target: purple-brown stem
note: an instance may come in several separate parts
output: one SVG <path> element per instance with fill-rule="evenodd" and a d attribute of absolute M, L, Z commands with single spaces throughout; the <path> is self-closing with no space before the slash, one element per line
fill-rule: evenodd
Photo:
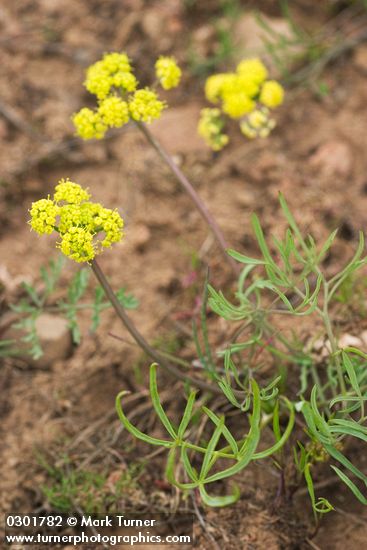
<path fill-rule="evenodd" d="M 228 245 L 219 226 L 207 208 L 205 204 L 199 196 L 190 182 L 187 178 L 175 163 L 171 157 L 156 139 L 144 123 L 137 121 L 135 123 L 141 132 L 167 165 L 185 191 L 190 197 L 196 206 L 204 220 L 205 220 L 216 239 L 224 256 L 237 276 L 239 271 L 238 266 L 234 260 L 227 253 Z"/>

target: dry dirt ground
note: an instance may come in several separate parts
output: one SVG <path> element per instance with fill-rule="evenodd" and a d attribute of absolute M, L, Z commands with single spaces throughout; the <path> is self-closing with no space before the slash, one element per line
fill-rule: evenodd
<path fill-rule="evenodd" d="M 1 307 L 4 314 L 10 301 L 20 295 L 20 281 L 39 282 L 39 268 L 55 254 L 53 238 L 36 238 L 27 225 L 29 203 L 48 194 L 62 176 L 89 187 L 94 197 L 112 208 L 117 205 L 126 221 L 126 238 L 101 258 L 101 263 L 114 288 L 124 286 L 140 300 L 140 307 L 132 316 L 148 339 L 180 341 L 182 355 L 191 355 L 186 336 L 205 269 L 192 267 L 195 256 L 211 266 L 211 280 L 216 287 L 231 284 L 232 278 L 198 213 L 138 132 L 132 127 L 102 142 L 82 143 L 74 137 L 69 115 L 90 100 L 82 87 L 85 67 L 104 51 L 126 49 L 137 65 L 141 80 L 149 82 L 154 59 L 161 53 L 173 53 L 185 63 L 185 35 L 188 30 L 201 46 L 207 19 L 217 12 L 216 2 L 204 2 L 201 10 L 188 12 L 183 2 L 89 1 L 22 0 L 0 5 L 2 63 L 0 69 L 0 124 L 1 214 L 0 271 L 3 288 Z M 254 210 L 261 216 L 267 233 L 279 234 L 285 229 L 276 195 L 283 192 L 303 230 L 310 230 L 315 238 L 324 238 L 333 227 L 342 227 L 328 266 L 333 271 L 352 250 L 359 230 L 366 228 L 367 190 L 366 130 L 367 80 L 366 46 L 362 44 L 328 68 L 323 77 L 331 91 L 323 99 L 305 89 L 292 89 L 279 113 L 277 128 L 267 141 L 247 142 L 234 132 L 229 148 L 214 156 L 195 135 L 196 120 L 203 101 L 202 84 L 186 72 L 182 87 L 168 97 L 171 107 L 152 129 L 167 147 L 205 200 L 234 249 L 257 254 L 248 219 Z M 79 469 L 107 468 L 109 485 L 137 459 L 149 457 L 152 449 L 136 444 L 120 427 L 113 410 L 116 391 L 127 388 L 142 395 L 130 405 L 130 413 L 141 419 L 140 428 L 157 430 L 145 398 L 147 360 L 132 344 L 114 339 L 108 333 L 126 336 L 111 311 L 106 311 L 97 334 L 89 334 L 87 319 L 82 319 L 83 339 L 70 358 L 41 369 L 17 360 L 3 359 L 0 372 L 1 391 L 1 512 L 51 510 L 41 490 L 48 477 L 38 458 L 40 452 L 64 465 L 63 456 Z M 204 533 L 197 521 L 195 530 L 200 548 L 214 548 L 213 538 L 221 548 L 270 549 L 316 548 L 342 550 L 347 539 L 350 548 L 364 547 L 367 536 L 367 513 L 338 484 L 325 489 L 338 510 L 324 519 L 315 537 L 308 498 L 301 494 L 290 504 L 278 506 L 275 500 L 278 482 L 270 463 L 265 468 L 254 464 L 241 478 L 242 499 L 233 507 L 217 511 L 200 510 L 207 527 Z M 150 457 L 136 484 L 132 483 L 123 495 L 121 505 L 174 511 L 179 505 L 192 509 L 191 501 L 182 504 L 177 493 L 164 482 L 164 456 L 160 454 Z M 172 380 L 162 374 L 160 384 L 169 405 L 172 392 Z M 69 264 L 61 281 L 61 290 L 75 268 Z M 355 335 L 366 328 L 363 318 L 353 325 Z M 263 2 L 264 9 L 276 14 L 276 2 Z M 302 339 L 313 330 L 307 325 L 300 332 Z"/>

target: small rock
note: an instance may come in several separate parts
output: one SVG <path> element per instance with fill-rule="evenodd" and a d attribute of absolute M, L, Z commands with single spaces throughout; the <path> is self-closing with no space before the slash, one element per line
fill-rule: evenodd
<path fill-rule="evenodd" d="M 192 39 L 195 45 L 195 51 L 196 55 L 203 57 L 207 57 L 211 53 L 212 47 L 215 42 L 215 35 L 216 33 L 214 25 L 207 24 L 200 27 L 192 33 Z"/>
<path fill-rule="evenodd" d="M 254 203 L 254 194 L 250 191 L 245 189 L 241 189 L 238 194 L 236 198 L 237 203 L 241 206 L 246 207 L 248 207 Z"/>
<path fill-rule="evenodd" d="M 365 347 L 367 347 L 367 330 L 364 330 L 360 335 L 361 340 L 362 340 Z"/>
<path fill-rule="evenodd" d="M 4 333 L 4 338 L 16 341 L 14 345 L 20 354 L 19 356 L 29 364 L 41 368 L 49 368 L 55 361 L 64 359 L 70 356 L 72 349 L 72 339 L 71 332 L 66 319 L 60 316 L 46 313 L 42 313 L 37 319 L 35 323 L 36 332 L 39 339 L 43 354 L 39 359 L 35 360 L 27 353 L 29 345 L 21 339 L 28 334 L 22 329 L 17 329 L 12 327 Z"/>
<path fill-rule="evenodd" d="M 360 45 L 355 51 L 353 59 L 354 63 L 358 69 L 362 71 L 363 73 L 367 75 L 367 45 Z"/>
<path fill-rule="evenodd" d="M 343 349 L 347 347 L 353 347 L 360 348 L 364 345 L 363 344 L 362 340 L 358 337 L 346 333 L 339 338 L 338 344 L 341 349 Z"/>
<path fill-rule="evenodd" d="M 331 352 L 331 346 L 329 340 L 326 340 L 321 338 L 312 343 L 314 344 L 312 346 L 312 351 L 316 354 L 319 359 L 323 359 L 329 356 Z"/>
<path fill-rule="evenodd" d="M 37 362 L 40 366 L 50 366 L 54 361 L 67 358 L 70 354 L 72 349 L 72 341 L 71 332 L 66 319 L 62 317 L 46 313 L 42 313 L 35 322 L 36 329 L 44 354 Z"/>
<path fill-rule="evenodd" d="M 206 152 L 208 148 L 203 139 L 198 135 L 197 128 L 200 115 L 201 105 L 194 103 L 182 107 L 172 108 L 166 112 L 162 118 L 154 122 L 151 126 L 151 130 L 154 135 L 171 154 L 196 152 L 201 150 Z"/>
<path fill-rule="evenodd" d="M 349 145 L 344 142 L 335 140 L 327 142 L 319 146 L 315 153 L 310 157 L 310 163 L 313 167 L 321 170 L 325 174 L 323 175 L 332 176 L 339 175 L 344 177 L 350 174 L 352 168 L 353 162 L 351 151 Z"/>
<path fill-rule="evenodd" d="M 147 225 L 143 224 L 138 224 L 134 227 L 134 231 L 129 235 L 129 243 L 131 246 L 139 251 L 143 251 L 146 245 L 149 241 L 151 237 L 151 232 Z"/>
<path fill-rule="evenodd" d="M 143 16 L 141 23 L 143 30 L 148 37 L 154 40 L 160 37 L 164 27 L 164 21 L 159 11 L 155 9 L 146 10 Z"/>
<path fill-rule="evenodd" d="M 272 34 L 266 31 L 259 21 L 255 13 L 250 12 L 242 16 L 238 21 L 234 27 L 234 38 L 236 46 L 236 50 L 241 58 L 246 57 L 255 57 L 259 56 L 265 60 L 267 65 L 272 70 L 272 76 L 278 76 L 278 72 L 273 57 L 269 55 L 265 40 L 270 38 L 272 42 L 277 40 L 273 38 L 273 34 L 291 40 L 294 36 L 292 29 L 286 19 L 280 18 L 269 17 L 262 13 L 260 14 L 262 19 Z M 299 44 L 293 44 L 287 49 L 287 53 L 298 54 L 302 51 L 303 47 Z"/>

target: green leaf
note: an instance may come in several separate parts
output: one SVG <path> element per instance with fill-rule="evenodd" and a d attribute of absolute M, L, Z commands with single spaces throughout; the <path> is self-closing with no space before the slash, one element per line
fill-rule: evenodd
<path fill-rule="evenodd" d="M 176 480 L 174 473 L 175 467 L 176 458 L 177 446 L 173 446 L 169 452 L 166 467 L 166 476 L 168 481 L 173 485 L 181 489 L 182 490 L 186 490 L 193 489 L 198 486 L 198 481 L 194 478 L 193 483 L 182 483 Z M 186 468 L 186 464 L 184 461 L 184 466 L 190 478 L 190 476 Z M 190 472 L 192 472 L 191 464 L 190 466 Z"/>
<path fill-rule="evenodd" d="M 315 498 L 314 487 L 312 477 L 310 471 L 310 464 L 306 464 L 304 471 L 304 475 L 306 482 L 311 501 L 313 510 L 315 514 L 318 513 L 322 514 L 327 513 L 334 509 L 333 507 L 327 499 L 320 497 L 317 502 Z"/>
<path fill-rule="evenodd" d="M 338 450 L 334 447 L 330 445 L 324 445 L 326 450 L 333 458 L 339 462 L 346 468 L 350 471 L 358 478 L 367 484 L 367 477 L 356 467 Z"/>
<path fill-rule="evenodd" d="M 235 456 L 238 454 L 238 446 L 236 441 L 227 427 L 223 423 L 222 428 L 222 434 L 229 444 Z M 221 419 L 213 412 L 206 407 L 202 407 L 203 411 L 206 413 L 213 423 L 217 426 L 221 423 Z"/>
<path fill-rule="evenodd" d="M 130 393 L 126 391 L 121 391 L 116 398 L 115 404 L 118 415 L 120 420 L 124 426 L 134 437 L 152 445 L 156 445 L 171 448 L 174 444 L 173 442 L 152 437 L 143 433 L 130 423 L 123 411 L 121 401 L 124 395 Z"/>
<path fill-rule="evenodd" d="M 202 500 L 205 505 L 212 507 L 223 507 L 231 505 L 235 503 L 239 499 L 240 495 L 240 491 L 237 485 L 234 486 L 232 495 L 222 496 L 211 496 L 207 493 L 203 484 L 199 484 L 199 489 Z"/>
<path fill-rule="evenodd" d="M 364 505 L 367 505 L 367 500 L 355 484 L 343 473 L 340 469 L 333 465 L 331 465 L 331 467 L 336 473 L 339 477 L 349 488 L 353 493 L 358 500 Z"/>
<path fill-rule="evenodd" d="M 132 293 L 128 294 L 126 293 L 126 289 L 124 287 L 117 290 L 116 295 L 119 301 L 124 307 L 126 309 L 136 309 L 139 305 L 139 301 Z"/>
<path fill-rule="evenodd" d="M 267 263 L 263 260 L 261 260 L 249 257 L 242 254 L 231 249 L 228 249 L 227 252 L 229 255 L 239 262 L 245 264 L 254 265 L 252 266 L 259 265 L 264 265 Z"/>
<path fill-rule="evenodd" d="M 155 363 L 153 363 L 150 368 L 150 392 L 153 406 L 159 418 L 169 434 L 175 440 L 178 438 L 177 434 L 165 413 L 161 404 L 158 391 L 157 384 L 156 370 L 158 365 Z"/>
<path fill-rule="evenodd" d="M 279 421 L 277 418 L 276 421 L 277 425 L 274 431 L 276 442 L 273 446 L 263 451 L 253 454 L 252 460 L 256 460 L 263 459 L 267 457 L 271 456 L 280 450 L 284 445 L 289 438 L 293 430 L 295 419 L 295 412 L 293 404 L 287 399 L 284 396 L 283 398 L 288 408 L 290 413 L 288 423 L 286 428 L 283 434 L 280 434 L 279 427 Z"/>
<path fill-rule="evenodd" d="M 350 383 L 353 389 L 360 398 L 362 398 L 362 396 L 358 381 L 353 363 L 352 362 L 348 355 L 345 351 L 342 351 L 342 356 L 343 364 L 347 372 Z"/>
<path fill-rule="evenodd" d="M 42 266 L 40 270 L 41 276 L 45 284 L 46 289 L 44 298 L 46 298 L 52 294 L 59 279 L 65 262 L 64 256 L 59 255 L 56 260 L 50 260 L 48 270 L 46 267 Z"/>
<path fill-rule="evenodd" d="M 68 290 L 68 298 L 71 303 L 75 304 L 78 302 L 85 292 L 87 287 L 90 273 L 88 268 L 82 268 L 78 271 L 77 271 L 70 284 Z"/>
<path fill-rule="evenodd" d="M 209 441 L 202 465 L 199 478 L 201 482 L 206 482 L 206 477 L 208 472 L 212 465 L 212 459 L 215 458 L 214 453 L 218 442 L 221 435 L 224 423 L 224 417 L 222 417 L 219 423 L 216 427 L 210 440 Z"/>
<path fill-rule="evenodd" d="M 41 307 L 42 303 L 42 302 L 35 288 L 31 285 L 26 282 L 22 282 L 22 286 L 32 301 L 36 306 Z"/>
<path fill-rule="evenodd" d="M 199 479 L 198 475 L 196 471 L 192 466 L 190 462 L 187 454 L 187 450 L 185 446 L 184 444 L 181 448 L 181 457 L 187 474 L 192 481 L 197 483 L 198 485 Z"/>
<path fill-rule="evenodd" d="M 192 416 L 193 407 L 196 399 L 197 391 L 192 391 L 189 396 L 182 419 L 177 432 L 177 436 L 179 440 L 182 440 L 184 436 L 185 432 L 190 421 Z"/>

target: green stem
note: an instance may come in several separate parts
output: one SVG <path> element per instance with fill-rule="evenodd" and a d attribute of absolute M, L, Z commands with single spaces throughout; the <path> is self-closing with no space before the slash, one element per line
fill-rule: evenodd
<path fill-rule="evenodd" d="M 239 273 L 239 266 L 227 253 L 228 245 L 220 228 L 202 200 L 198 195 L 195 189 L 170 156 L 152 134 L 145 124 L 138 121 L 134 122 L 150 144 L 168 166 L 175 177 L 185 191 L 190 197 L 196 206 L 204 220 L 205 220 L 216 239 L 224 256 L 236 275 Z"/>
<path fill-rule="evenodd" d="M 333 332 L 329 314 L 328 310 L 329 296 L 329 289 L 328 284 L 325 280 L 324 285 L 324 301 L 322 313 L 322 318 L 326 329 L 330 344 L 332 353 L 335 361 L 340 388 L 343 395 L 347 394 L 346 393 L 346 387 L 343 375 L 343 371 L 341 363 L 340 356 L 337 352 L 338 352 L 338 346 Z"/>

